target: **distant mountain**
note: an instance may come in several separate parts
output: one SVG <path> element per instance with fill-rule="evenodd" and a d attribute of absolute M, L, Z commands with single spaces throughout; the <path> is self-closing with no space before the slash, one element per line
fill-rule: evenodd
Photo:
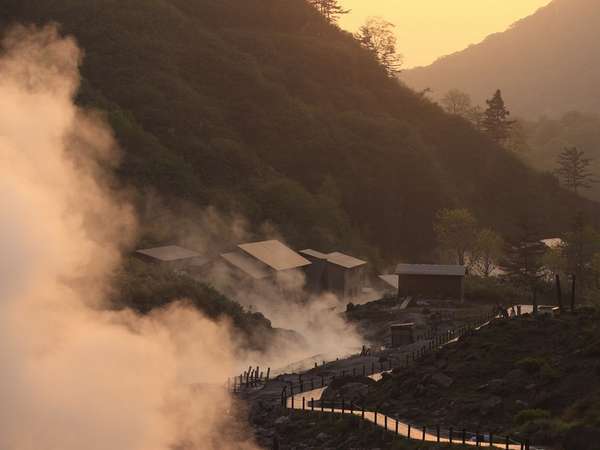
<path fill-rule="evenodd" d="M 430 66 L 408 70 L 401 75 L 407 85 L 418 90 L 432 88 L 434 97 L 439 98 L 450 89 L 457 88 L 470 94 L 476 102 L 482 104 L 498 87 L 502 90 L 509 108 L 518 115 L 534 118 L 544 114 L 555 116 L 573 110 L 585 112 L 600 112 L 600 53 L 598 48 L 600 40 L 600 0 L 555 0 L 547 6 L 540 9 L 533 15 L 519 21 L 506 31 L 489 36 L 483 42 L 451 55 L 441 58 Z"/>
<path fill-rule="evenodd" d="M 241 214 L 258 229 L 264 223 L 274 224 L 293 247 L 346 250 L 367 258 L 380 255 L 386 260 L 429 260 L 436 243 L 431 223 L 438 208 L 456 206 L 471 208 L 483 224 L 508 232 L 520 214 L 534 214 L 545 226 L 544 232 L 553 235 L 568 227 L 570 207 L 579 201 L 559 187 L 554 178 L 536 172 L 478 132 L 464 120 L 444 113 L 438 106 L 391 79 L 372 57 L 351 35 L 327 23 L 305 0 L 3 0 L 0 4 L 0 28 L 16 22 L 59 23 L 63 33 L 74 35 L 85 51 L 79 103 L 104 110 L 125 153 L 118 177 L 141 193 L 159 194 L 169 206 L 185 199 L 184 215 L 207 205 Z M 152 224 L 156 218 L 146 216 L 142 223 Z M 587 204 L 597 217 L 597 204 Z"/>

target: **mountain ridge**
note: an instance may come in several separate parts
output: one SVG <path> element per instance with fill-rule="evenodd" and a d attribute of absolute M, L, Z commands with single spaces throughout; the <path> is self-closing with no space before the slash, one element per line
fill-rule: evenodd
<path fill-rule="evenodd" d="M 516 22 L 506 31 L 492 34 L 479 43 L 439 59 L 431 65 L 408 70 L 401 75 L 401 79 L 409 86 L 419 90 L 427 88 L 433 89 L 435 97 L 439 98 L 450 89 L 457 88 L 472 95 L 476 103 L 482 104 L 497 88 L 501 88 L 509 106 L 518 115 L 536 117 L 543 114 L 558 115 L 573 110 L 588 112 L 600 112 L 600 95 L 593 82 L 600 73 L 600 61 L 595 61 L 593 44 L 597 38 L 600 21 L 600 4 L 587 0 L 555 0 L 531 15 Z M 575 75 L 576 82 L 571 81 Z"/>

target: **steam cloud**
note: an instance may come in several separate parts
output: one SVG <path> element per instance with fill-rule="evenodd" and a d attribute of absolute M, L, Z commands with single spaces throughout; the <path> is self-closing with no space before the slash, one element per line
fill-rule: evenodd
<path fill-rule="evenodd" d="M 106 311 L 102 307 L 112 271 L 120 264 L 120 253 L 134 237 L 136 225 L 133 211 L 123 196 L 111 189 L 107 171 L 119 159 L 110 130 L 92 113 L 77 108 L 72 100 L 79 84 L 78 68 L 82 55 L 73 39 L 61 38 L 54 27 L 41 29 L 17 27 L 4 38 L 0 66 L 0 288 L 0 448 L 11 450 L 138 450 L 255 448 L 246 439 L 223 438 L 231 433 L 228 413 L 232 400 L 219 386 L 234 371 L 233 351 L 227 324 L 211 322 L 182 303 L 143 318 L 131 312 Z"/>

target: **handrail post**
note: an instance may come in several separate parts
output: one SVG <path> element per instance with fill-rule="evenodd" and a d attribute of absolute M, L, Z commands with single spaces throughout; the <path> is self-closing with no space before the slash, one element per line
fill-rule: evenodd
<path fill-rule="evenodd" d="M 453 442 L 453 429 L 454 428 L 450 427 L 449 432 L 449 443 L 452 444 Z"/>
<path fill-rule="evenodd" d="M 440 442 L 440 425 L 436 425 L 436 434 L 437 442 Z"/>
<path fill-rule="evenodd" d="M 305 397 L 302 397 L 302 410 L 305 411 Z"/>
<path fill-rule="evenodd" d="M 422 440 L 425 441 L 426 433 L 426 426 L 423 426 L 422 433 Z"/>

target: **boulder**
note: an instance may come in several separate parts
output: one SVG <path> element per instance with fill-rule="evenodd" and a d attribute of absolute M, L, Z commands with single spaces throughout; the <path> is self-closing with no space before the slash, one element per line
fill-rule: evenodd
<path fill-rule="evenodd" d="M 454 383 L 454 380 L 450 377 L 440 372 L 437 373 L 431 376 L 431 382 L 441 387 L 448 388 Z"/>
<path fill-rule="evenodd" d="M 501 397 L 494 395 L 493 395 L 481 403 L 481 405 L 480 410 L 483 415 L 485 415 L 489 414 L 500 406 L 503 402 Z"/>
<path fill-rule="evenodd" d="M 323 432 L 320 432 L 316 437 L 317 440 L 321 442 L 325 441 L 329 439 L 329 435 Z"/>
<path fill-rule="evenodd" d="M 286 424 L 291 421 L 289 416 L 281 416 L 275 420 L 275 424 L 277 425 L 281 425 Z"/>

